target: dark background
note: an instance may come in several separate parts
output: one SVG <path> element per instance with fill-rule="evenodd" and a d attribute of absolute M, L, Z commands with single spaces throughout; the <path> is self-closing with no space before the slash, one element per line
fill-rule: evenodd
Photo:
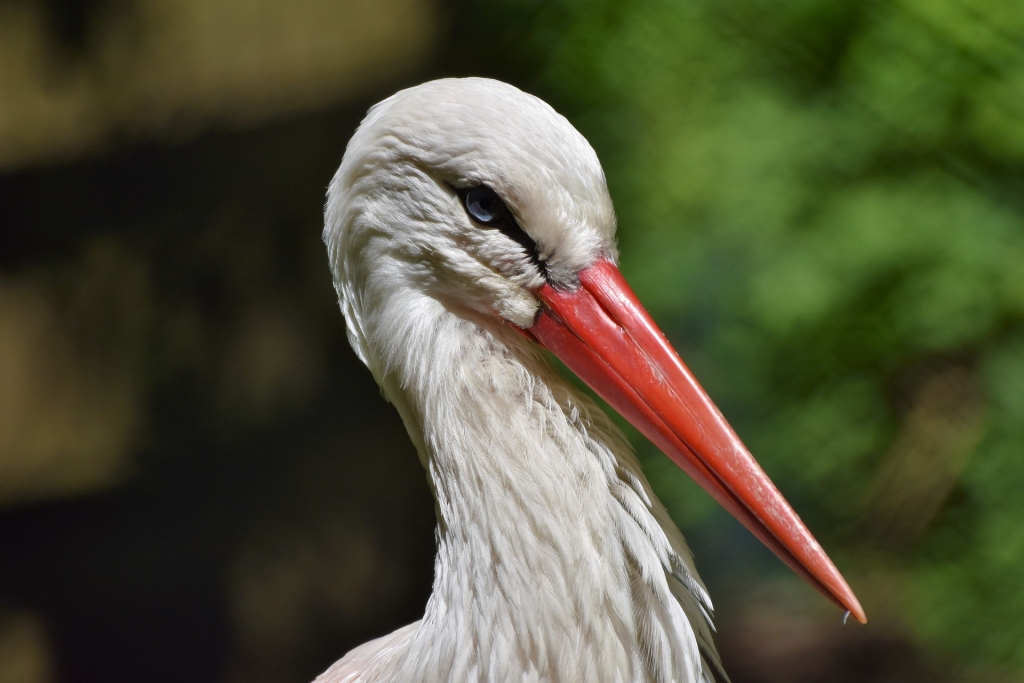
<path fill-rule="evenodd" d="M 0 683 L 157 681 L 307 682 L 351 647 L 419 618 L 431 586 L 434 512 L 424 476 L 399 420 L 347 345 L 320 239 L 324 191 L 365 108 L 399 88 L 444 75 L 485 75 L 507 80 L 550 101 L 589 137 L 604 162 L 619 218 L 624 271 L 753 451 L 834 556 L 866 607 L 869 626 L 849 625 L 633 432 L 653 483 L 690 540 L 717 607 L 722 657 L 735 682 L 1016 680 L 1024 663 L 1024 547 L 1021 457 L 1024 428 L 1024 97 L 1024 14 L 1010 3 L 802 1 L 783 8 L 751 0 L 575 3 L 310 0 L 295 3 L 164 0 L 0 0 Z"/>

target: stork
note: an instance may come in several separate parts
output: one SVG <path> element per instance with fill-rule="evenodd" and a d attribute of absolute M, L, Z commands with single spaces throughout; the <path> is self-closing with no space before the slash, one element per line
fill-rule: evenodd
<path fill-rule="evenodd" d="M 328 190 L 324 237 L 350 344 L 399 413 L 426 471 L 437 506 L 434 588 L 421 620 L 353 650 L 318 678 L 316 683 L 480 681 L 669 681 L 710 683 L 722 669 L 711 634 L 712 604 L 681 534 L 652 491 L 627 441 L 591 399 L 553 370 L 541 349 L 549 350 L 698 482 L 795 571 L 857 620 L 866 621 L 858 600 L 815 539 L 765 475 L 631 291 L 617 268 L 616 221 L 601 164 L 585 138 L 543 101 L 499 81 L 469 78 L 436 80 L 400 92 L 372 107 L 352 138 Z"/>

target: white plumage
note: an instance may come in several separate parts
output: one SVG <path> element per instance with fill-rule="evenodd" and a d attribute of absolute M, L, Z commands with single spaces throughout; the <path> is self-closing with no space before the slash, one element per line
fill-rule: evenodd
<path fill-rule="evenodd" d="M 527 333 L 542 309 L 541 286 L 572 290 L 582 272 L 600 259 L 615 261 L 615 219 L 603 172 L 592 148 L 570 123 L 540 100 L 497 81 L 473 78 L 434 81 L 397 94 L 372 108 L 351 141 L 329 190 L 324 235 L 351 344 L 399 412 L 418 451 L 436 500 L 438 549 L 433 590 L 422 620 L 352 651 L 316 680 L 320 683 L 367 681 L 709 681 L 720 667 L 711 635 L 711 605 L 681 534 L 651 490 L 628 443 L 593 402 L 554 372 Z M 492 189 L 536 247 L 533 252 L 504 230 L 482 225 L 468 214 L 464 192 L 480 185 Z"/>

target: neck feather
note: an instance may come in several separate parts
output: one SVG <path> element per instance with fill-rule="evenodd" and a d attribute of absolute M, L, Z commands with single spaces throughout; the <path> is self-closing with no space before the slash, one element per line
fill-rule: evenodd
<path fill-rule="evenodd" d="M 709 681 L 708 660 L 718 666 L 709 628 L 710 604 L 679 531 L 654 496 L 625 440 L 593 402 L 556 375 L 533 345 L 503 324 L 454 313 L 432 299 L 403 301 L 404 315 L 384 315 L 384 319 L 404 321 L 407 328 L 399 337 L 392 328 L 385 338 L 404 340 L 382 350 L 375 373 L 390 400 L 397 406 L 422 457 L 437 501 L 438 521 L 434 592 L 399 664 L 397 680 L 526 680 Z"/>

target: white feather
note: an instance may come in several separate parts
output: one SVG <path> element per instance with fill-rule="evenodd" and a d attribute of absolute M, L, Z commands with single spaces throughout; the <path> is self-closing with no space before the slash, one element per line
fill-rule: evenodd
<path fill-rule="evenodd" d="M 403 91 L 373 107 L 351 141 L 329 191 L 324 234 L 350 342 L 401 415 L 423 463 L 436 499 L 438 520 L 434 589 L 421 621 L 352 651 L 318 679 L 318 683 L 385 681 L 710 681 L 719 665 L 710 630 L 711 604 L 681 535 L 651 490 L 629 445 L 598 408 L 553 371 L 536 347 L 514 329 L 531 325 L 539 307 L 531 291 L 545 280 L 523 248 L 498 231 L 483 229 L 468 218 L 454 190 L 485 183 L 499 194 L 536 244 L 551 281 L 570 287 L 577 273 L 600 257 L 615 258 L 615 219 L 600 163 L 587 141 L 547 104 L 506 84 L 483 79 L 447 79 Z"/>

